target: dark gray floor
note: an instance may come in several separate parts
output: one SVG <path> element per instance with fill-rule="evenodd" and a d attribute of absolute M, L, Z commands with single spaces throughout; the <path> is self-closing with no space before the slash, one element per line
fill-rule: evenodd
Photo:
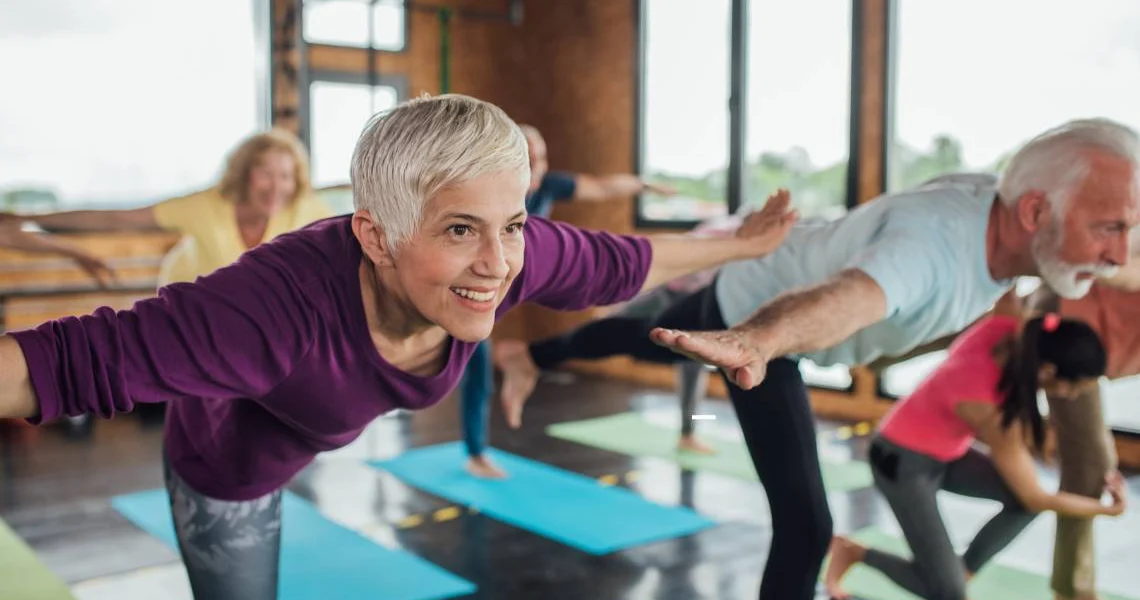
<path fill-rule="evenodd" d="M 566 598 L 745 599 L 755 597 L 767 551 L 769 521 L 763 489 L 757 484 L 715 474 L 687 472 L 664 460 L 632 458 L 549 437 L 543 431 L 548 424 L 635 410 L 666 423 L 677 421 L 675 400 L 665 394 L 618 383 L 583 378 L 575 383 L 544 383 L 528 408 L 524 430 L 509 432 L 494 413 L 491 440 L 497 448 L 591 476 L 616 475 L 621 484 L 657 502 L 688 505 L 722 524 L 698 534 L 596 557 L 479 514 L 462 512 L 455 518 L 437 522 L 432 513 L 452 505 L 362 464 L 364 459 L 392 457 L 406 448 L 459 439 L 458 406 L 450 400 L 430 410 L 381 419 L 350 447 L 321 458 L 294 481 L 290 489 L 315 501 L 327 516 L 387 544 L 395 544 L 479 585 L 480 592 L 470 598 Z M 113 495 L 160 487 L 161 416 L 134 415 L 98 423 L 87 435 L 69 435 L 63 425 L 37 429 L 3 425 L 0 434 L 0 516 L 37 551 L 42 561 L 75 589 L 78 599 L 189 598 L 174 553 L 114 513 L 107 500 Z M 1140 580 L 1134 574 L 1140 559 L 1140 517 L 1133 513 L 1119 519 L 1098 521 L 1101 586 L 1140 598 Z M 872 489 L 830 495 L 837 531 L 851 532 L 873 524 L 895 531 L 890 511 Z M 1053 517 L 1044 515 L 998 561 L 1043 575 L 1049 568 Z M 944 515 L 956 540 L 967 540 L 994 509 L 991 504 L 947 496 Z M 820 424 L 823 453 L 863 459 L 867 438 L 836 435 L 836 425 Z M 716 413 L 718 420 L 698 424 L 708 434 L 734 435 L 732 411 L 726 402 L 708 401 L 701 412 Z M 1131 478 L 1133 497 L 1140 497 L 1140 477 Z M 422 525 L 408 526 L 408 518 L 422 518 Z"/>

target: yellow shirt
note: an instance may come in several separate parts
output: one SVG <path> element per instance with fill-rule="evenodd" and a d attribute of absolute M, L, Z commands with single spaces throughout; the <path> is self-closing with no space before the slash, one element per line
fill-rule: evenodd
<path fill-rule="evenodd" d="M 214 189 L 164 201 L 154 207 L 155 217 L 161 228 L 178 231 L 184 237 L 165 257 L 159 275 L 159 284 L 190 281 L 233 263 L 247 250 L 238 228 L 234 203 L 226 199 Z M 314 196 L 307 196 L 298 199 L 288 207 L 271 217 L 261 243 L 269 241 L 280 235 L 303 227 L 333 214 L 323 202 Z"/>

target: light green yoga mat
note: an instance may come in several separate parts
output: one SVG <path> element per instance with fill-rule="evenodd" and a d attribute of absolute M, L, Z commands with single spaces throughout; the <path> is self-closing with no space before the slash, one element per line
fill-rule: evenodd
<path fill-rule="evenodd" d="M 1053 595 L 1049 586 L 1049 576 L 1033 573 L 991 562 L 968 584 L 967 591 L 970 600 L 1018 600 L 1051 599 Z M 844 589 L 860 600 L 922 600 L 895 584 L 879 572 L 862 565 L 856 565 L 847 574 L 843 581 Z M 878 528 L 867 528 L 850 537 L 868 546 L 910 556 L 906 542 Z M 1139 600 L 1134 598 L 1100 592 L 1101 600 Z"/>
<path fill-rule="evenodd" d="M 676 450 L 679 431 L 652 424 L 636 413 L 623 413 L 617 415 L 553 425 L 547 428 L 547 433 L 552 436 L 611 451 L 636 456 L 652 456 L 672 461 L 686 469 L 715 472 L 751 481 L 759 481 L 744 443 L 710 437 L 701 438 L 719 452 L 710 456 Z M 841 492 L 871 487 L 873 483 L 870 469 L 866 463 L 856 461 L 839 462 L 820 459 L 827 490 Z"/>
<path fill-rule="evenodd" d="M 4 521 L 0 520 L 0 598 L 10 599 L 61 600 L 74 600 L 69 588 L 40 562 L 32 549 L 10 529 Z"/>

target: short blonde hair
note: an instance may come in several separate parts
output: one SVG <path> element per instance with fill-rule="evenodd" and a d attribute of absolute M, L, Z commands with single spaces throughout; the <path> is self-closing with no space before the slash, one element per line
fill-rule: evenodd
<path fill-rule="evenodd" d="M 355 209 L 368 211 L 384 230 L 390 251 L 394 253 L 414 235 L 420 224 L 425 203 L 442 190 L 487 174 L 513 171 L 518 173 L 522 181 L 529 181 L 530 171 L 526 139 L 518 125 L 501 109 L 493 104 L 463 95 L 450 94 L 431 97 L 427 95 L 405 102 L 390 110 L 377 114 L 367 124 L 355 148 L 350 169 Z"/>
<path fill-rule="evenodd" d="M 295 191 L 290 203 L 310 194 L 311 188 L 308 154 L 302 142 L 292 133 L 282 129 L 275 128 L 249 137 L 234 149 L 229 156 L 219 186 L 219 190 L 222 196 L 240 203 L 246 200 L 250 174 L 268 152 L 280 152 L 290 155 L 294 162 Z"/>

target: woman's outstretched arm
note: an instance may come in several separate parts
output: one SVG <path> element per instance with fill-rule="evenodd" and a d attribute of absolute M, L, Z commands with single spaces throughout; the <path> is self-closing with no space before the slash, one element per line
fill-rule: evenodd
<path fill-rule="evenodd" d="M 12 332 L 0 338 L 0 417 L 31 418 L 33 423 L 90 413 L 107 418 L 132 409 L 135 404 L 161 402 L 188 397 L 225 398 L 258 398 L 288 376 L 307 351 L 314 336 L 316 316 L 305 299 L 305 293 L 289 278 L 284 264 L 269 265 L 262 257 L 252 256 L 191 284 L 177 284 L 163 288 L 156 297 L 136 303 L 130 310 L 116 311 L 105 306 L 88 315 L 58 319 L 27 330 Z"/>
<path fill-rule="evenodd" d="M 1007 428 L 1002 427 L 1000 410 L 990 402 L 959 402 L 955 410 L 975 431 L 978 439 L 990 447 L 990 455 L 998 472 L 1025 509 L 1034 513 L 1049 511 L 1064 515 L 1076 517 L 1117 516 L 1123 513 L 1125 506 L 1125 493 L 1122 484 L 1106 482 L 1107 489 L 1113 497 L 1113 504 L 1104 506 L 1099 499 L 1065 492 L 1050 493 L 1041 487 L 1036 468 L 1028 448 L 1025 444 L 1025 437 L 1020 422 L 1015 421 Z"/>

